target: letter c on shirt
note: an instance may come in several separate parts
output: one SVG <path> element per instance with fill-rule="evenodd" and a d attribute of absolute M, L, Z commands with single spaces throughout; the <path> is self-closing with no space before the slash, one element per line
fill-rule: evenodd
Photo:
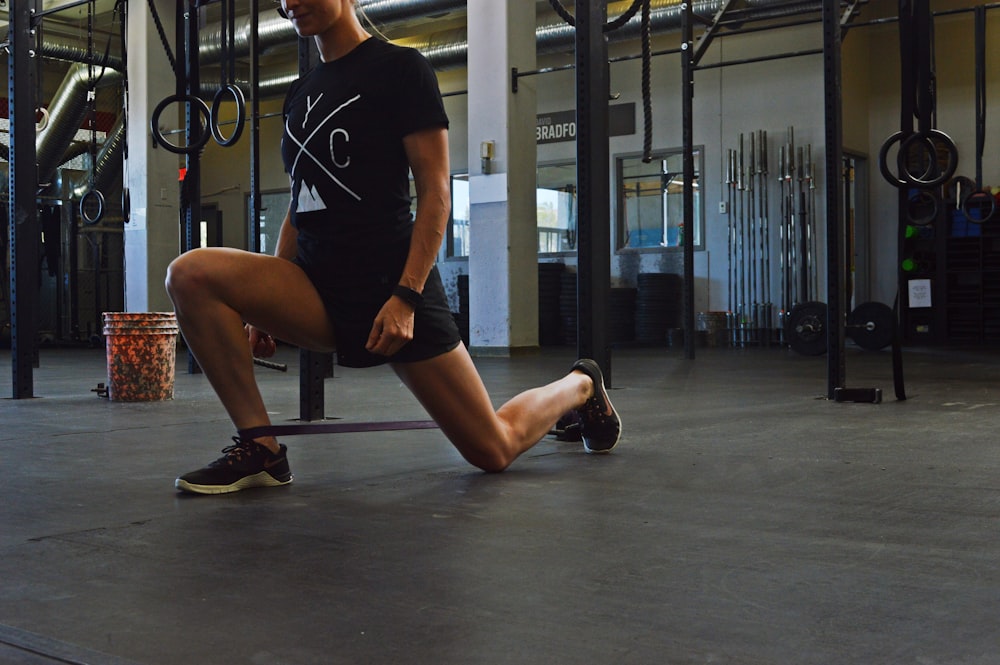
<path fill-rule="evenodd" d="M 334 165 L 338 168 L 347 168 L 350 163 L 350 159 L 349 155 L 342 164 L 337 158 L 337 151 L 335 143 L 335 137 L 339 134 L 343 134 L 343 143 L 349 143 L 350 139 L 348 132 L 342 128 L 335 128 L 330 135 L 330 154 Z"/>

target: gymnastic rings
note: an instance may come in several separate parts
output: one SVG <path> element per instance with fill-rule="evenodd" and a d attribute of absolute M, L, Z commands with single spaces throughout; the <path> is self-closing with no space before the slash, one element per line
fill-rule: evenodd
<path fill-rule="evenodd" d="M 971 193 L 977 189 L 976 183 L 970 178 L 966 176 L 955 176 L 949 182 L 945 184 L 944 191 L 945 198 L 949 201 L 954 201 L 954 209 L 961 210 L 964 199 Z"/>
<path fill-rule="evenodd" d="M 46 108 L 40 106 L 37 110 L 41 115 L 41 121 L 37 122 L 35 128 L 36 134 L 42 133 L 47 127 L 49 123 L 49 113 Z"/>
<path fill-rule="evenodd" d="M 880 171 L 886 181 L 891 185 L 897 188 L 907 187 L 907 183 L 901 179 L 888 168 L 888 153 L 892 146 L 904 138 L 905 133 L 901 131 L 897 131 L 888 137 L 883 143 L 880 149 L 878 159 L 878 163 Z"/>
<path fill-rule="evenodd" d="M 234 145 L 241 137 L 244 127 L 246 111 L 245 97 L 240 87 L 234 84 L 229 84 L 217 91 L 214 97 L 210 113 L 210 127 L 213 138 L 221 147 L 228 147 Z M 231 137 L 227 138 L 222 134 L 219 117 L 219 110 L 226 94 L 231 95 L 236 105 L 236 127 Z"/>
<path fill-rule="evenodd" d="M 97 188 L 91 188 L 82 196 L 79 202 L 79 211 L 85 225 L 90 226 L 99 222 L 104 217 L 105 203 L 105 197 Z"/>
<path fill-rule="evenodd" d="M 971 192 L 962 199 L 961 204 L 962 212 L 969 221 L 973 223 L 980 224 L 990 220 L 996 212 L 997 208 L 997 200 L 994 195 L 987 190 L 980 189 Z"/>
<path fill-rule="evenodd" d="M 155 142 L 170 152 L 177 154 L 193 154 L 203 149 L 212 134 L 207 127 L 211 122 L 211 111 L 206 103 L 197 96 L 188 94 L 175 94 L 164 99 L 155 107 L 150 122 L 151 133 Z M 200 125 L 200 133 L 196 138 L 196 142 L 183 146 L 174 145 L 167 140 L 159 126 L 160 114 L 172 103 L 186 103 L 194 105 L 198 112 L 204 119 L 204 125 Z"/>
<path fill-rule="evenodd" d="M 918 189 L 908 197 L 905 211 L 908 222 L 917 226 L 926 226 L 935 220 L 938 216 L 940 208 L 939 197 L 929 190 Z"/>
<path fill-rule="evenodd" d="M 937 187 L 948 181 L 954 174 L 958 164 L 958 154 L 956 145 L 948 135 L 935 128 L 925 132 L 917 132 L 902 140 L 897 155 L 897 167 L 902 179 L 908 184 L 920 187 Z M 923 174 L 917 175 L 909 169 L 913 158 L 926 169 Z M 939 156 L 942 149 L 946 153 L 947 159 L 944 168 L 940 168 Z M 911 152 L 915 147 L 919 148 L 916 153 Z"/>
<path fill-rule="evenodd" d="M 878 163 L 881 174 L 890 185 L 899 188 L 914 186 L 921 187 L 934 187 L 942 184 L 952 177 L 957 166 L 958 158 L 957 149 L 953 141 L 942 131 L 935 129 L 925 132 L 909 132 L 898 131 L 889 136 L 883 143 L 879 152 Z M 896 157 L 897 173 L 893 173 L 889 167 L 888 152 L 896 142 L 901 143 Z M 939 145 L 947 151 L 948 160 L 944 169 L 939 169 L 938 154 Z M 914 156 L 925 171 L 918 176 L 912 171 L 910 162 Z M 911 152 L 916 146 L 922 146 L 922 151 Z"/>
<path fill-rule="evenodd" d="M 978 224 L 991 220 L 997 211 L 998 202 L 994 195 L 987 190 L 979 188 L 971 178 L 964 176 L 956 176 L 945 185 L 945 194 L 948 199 L 955 202 L 955 209 L 961 211 L 969 222 Z"/>

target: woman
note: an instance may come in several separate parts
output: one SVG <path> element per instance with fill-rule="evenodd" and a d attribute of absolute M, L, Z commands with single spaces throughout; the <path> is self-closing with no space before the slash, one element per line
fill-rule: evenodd
<path fill-rule="evenodd" d="M 435 260 L 450 214 L 447 120 L 433 71 L 419 52 L 375 39 L 360 24 L 354 0 L 282 0 L 282 10 L 301 37 L 314 37 L 322 62 L 290 88 L 285 103 L 282 154 L 291 182 L 292 198 L 273 257 L 227 248 L 204 248 L 185 253 L 170 264 L 166 284 L 187 343 L 238 430 L 270 424 L 254 375 L 252 356 L 267 357 L 275 351 L 274 337 L 314 351 L 337 352 L 338 363 L 359 368 L 388 362 L 468 462 L 486 471 L 499 472 L 548 433 L 563 414 L 578 409 L 587 451 L 610 452 L 620 437 L 620 421 L 607 396 L 600 370 L 592 360 L 579 360 L 568 375 L 548 385 L 521 393 L 496 411 L 451 318 Z M 284 446 L 270 436 L 249 440 L 237 436 L 218 461 L 176 479 L 177 489 L 210 495 L 292 481 Z M 410 216 L 408 170 L 412 172 L 418 198 L 415 218 Z"/>

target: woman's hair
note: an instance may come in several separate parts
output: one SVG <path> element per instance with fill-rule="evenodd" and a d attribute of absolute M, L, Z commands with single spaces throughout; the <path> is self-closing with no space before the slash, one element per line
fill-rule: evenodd
<path fill-rule="evenodd" d="M 366 13 L 358 0 L 352 0 L 355 7 L 355 11 L 362 26 L 372 33 L 380 38 L 384 41 L 390 41 L 388 37 L 378 28 Z"/>

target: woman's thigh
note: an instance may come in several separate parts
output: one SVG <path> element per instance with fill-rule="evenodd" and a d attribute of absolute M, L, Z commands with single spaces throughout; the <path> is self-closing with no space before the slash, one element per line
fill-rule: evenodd
<path fill-rule="evenodd" d="M 201 248 L 182 254 L 170 266 L 167 283 L 179 311 L 215 300 L 223 303 L 240 314 L 243 320 L 266 331 L 275 337 L 292 344 L 319 351 L 331 351 L 335 348 L 333 327 L 319 293 L 301 268 L 293 262 L 277 257 L 228 248 Z"/>

